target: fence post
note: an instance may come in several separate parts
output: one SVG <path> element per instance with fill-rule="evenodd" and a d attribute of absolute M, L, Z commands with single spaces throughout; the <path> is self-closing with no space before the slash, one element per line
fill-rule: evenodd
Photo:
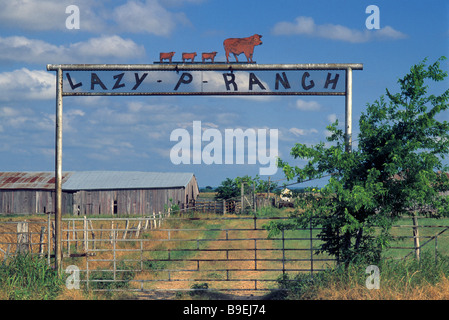
<path fill-rule="evenodd" d="M 47 254 L 48 266 L 50 266 L 51 260 L 50 262 L 51 246 L 51 233 L 50 222 L 51 224 L 50 218 L 50 214 L 48 214 L 47 217 Z"/>
<path fill-rule="evenodd" d="M 419 261 L 420 257 L 420 245 L 419 238 L 418 221 L 416 216 L 414 212 L 413 215 L 413 234 L 415 251 L 415 255 L 417 260 Z"/>
<path fill-rule="evenodd" d="M 129 219 L 127 219 L 125 223 L 125 229 L 123 235 L 123 239 L 126 239 L 128 229 L 129 225 Z"/>
<path fill-rule="evenodd" d="M 45 229 L 46 229 L 45 227 L 41 227 L 40 237 L 39 244 L 39 257 L 42 257 L 44 253 L 44 237 Z"/>
<path fill-rule="evenodd" d="M 87 252 L 88 247 L 87 242 L 87 218 L 88 217 L 84 216 L 83 223 L 83 248 L 84 252 Z"/>
<path fill-rule="evenodd" d="M 70 239 L 70 220 L 68 220 L 67 225 L 67 253 L 70 258 L 70 246 L 71 248 Z"/>
<path fill-rule="evenodd" d="M 75 243 L 75 250 L 78 250 L 77 232 L 76 229 L 76 221 L 74 220 L 72 220 L 72 239 Z"/>
<path fill-rule="evenodd" d="M 90 227 L 91 231 L 91 235 L 93 242 L 93 249 L 96 249 L 96 245 L 95 234 L 92 222 L 92 220 L 89 220 Z"/>
<path fill-rule="evenodd" d="M 312 280 L 313 278 L 313 238 L 312 221 L 312 217 L 310 220 L 310 259 L 311 267 L 310 265 L 311 275 Z"/>
<path fill-rule="evenodd" d="M 29 250 L 30 242 L 29 244 L 28 226 L 28 222 L 24 221 L 26 222 L 18 222 L 17 227 L 17 250 L 16 250 L 19 254 L 23 253 L 27 253 Z"/>
<path fill-rule="evenodd" d="M 282 272 L 284 276 L 285 272 L 285 240 L 284 229 L 280 230 L 282 231 L 282 256 L 283 254 L 282 259 Z"/>
<path fill-rule="evenodd" d="M 53 249 L 55 253 L 56 254 L 56 232 L 55 221 L 52 221 L 52 233 L 53 245 Z M 55 258 L 56 256 L 55 254 Z"/>
<path fill-rule="evenodd" d="M 157 223 L 156 218 L 155 211 L 153 211 L 153 225 L 155 230 L 157 227 Z"/>
<path fill-rule="evenodd" d="M 141 225 L 142 221 L 139 221 L 136 232 L 136 237 L 135 235 L 136 239 L 139 237 L 140 233 Z"/>
<path fill-rule="evenodd" d="M 113 279 L 115 282 L 116 278 L 116 235 L 114 231 L 112 235 L 113 247 Z"/>
<path fill-rule="evenodd" d="M 436 265 L 438 261 L 437 255 L 438 251 L 437 253 L 438 247 L 438 234 L 435 238 L 435 261 Z"/>
<path fill-rule="evenodd" d="M 147 230 L 148 228 L 149 223 L 149 219 L 147 218 L 146 217 L 145 222 L 144 230 Z"/>
<path fill-rule="evenodd" d="M 243 214 L 244 202 L 244 184 L 242 181 L 241 186 L 241 209 L 240 214 Z"/>
<path fill-rule="evenodd" d="M 256 195 L 255 182 L 253 185 L 253 209 L 256 213 L 257 208 L 257 204 Z"/>
<path fill-rule="evenodd" d="M 114 237 L 115 239 L 114 233 L 115 235 L 114 228 L 114 222 L 115 221 L 111 220 L 111 232 L 110 234 L 111 244 L 115 245 L 114 244 Z"/>

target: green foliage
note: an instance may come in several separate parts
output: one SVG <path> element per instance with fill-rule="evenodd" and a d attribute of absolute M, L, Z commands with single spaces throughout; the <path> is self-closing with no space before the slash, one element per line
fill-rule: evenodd
<path fill-rule="evenodd" d="M 180 209 L 179 205 L 173 203 L 173 199 L 171 198 L 169 198 L 170 206 L 169 206 L 166 204 L 164 204 L 164 209 L 167 213 L 169 208 L 171 209 L 169 210 L 173 213 L 178 213 Z"/>
<path fill-rule="evenodd" d="M 6 293 L 7 298 L 11 300 L 48 300 L 55 299 L 60 292 L 64 284 L 63 279 L 57 275 L 57 272 L 51 269 L 48 265 L 46 260 L 26 254 L 21 254 L 7 259 L 0 267 L 0 290 Z"/>
<path fill-rule="evenodd" d="M 198 190 L 201 192 L 214 192 L 214 188 L 210 186 L 205 186 L 207 187 L 201 188 Z"/>
<path fill-rule="evenodd" d="M 303 210 L 292 223 L 283 228 L 304 227 L 312 220 L 312 224 L 323 228 L 318 237 L 324 241 L 319 251 L 334 255 L 347 265 L 356 260 L 377 263 L 384 248 L 388 247 L 391 240 L 390 229 L 391 225 L 411 208 L 433 208 L 437 210 L 421 210 L 420 213 L 435 217 L 449 216 L 449 199 L 440 195 L 439 191 L 449 190 L 449 180 L 446 175 L 440 173 L 448 170 L 442 161 L 449 153 L 449 122 L 437 120 L 437 115 L 448 110 L 449 90 L 438 96 L 428 93 L 427 81 L 443 81 L 448 75 L 439 68 L 443 57 L 430 66 L 426 66 L 426 60 L 412 67 L 409 74 L 398 81 L 401 89 L 399 93 L 393 94 L 387 90 L 386 94 L 372 104 L 368 104 L 366 112 L 361 115 L 359 125 L 358 148 L 347 153 L 345 143 L 345 134 L 338 126 L 338 121 L 327 127 L 331 135 L 326 139 L 332 144 L 328 146 L 322 142 L 314 146 L 295 144 L 290 153 L 296 159 L 308 159 L 307 164 L 300 168 L 280 160 L 279 165 L 289 179 L 300 181 L 330 176 L 328 184 L 318 191 L 301 194 L 295 204 Z M 271 226 L 275 233 L 279 227 Z M 380 228 L 380 234 L 374 227 Z"/>
<path fill-rule="evenodd" d="M 107 290 L 103 294 L 107 296 L 111 296 L 114 290 L 126 289 L 129 288 L 130 282 L 134 278 L 135 274 L 134 270 L 136 267 L 131 264 L 128 264 L 120 260 L 116 267 L 115 278 L 113 270 L 96 270 L 91 272 L 89 276 L 89 288 L 92 290 Z"/>
<path fill-rule="evenodd" d="M 238 197 L 240 194 L 240 189 L 238 184 L 233 180 L 229 178 L 228 178 L 222 182 L 216 189 L 216 199 L 221 200 L 226 200 Z"/>
<path fill-rule="evenodd" d="M 255 186 L 255 189 L 256 193 L 265 193 L 269 190 L 271 192 L 272 192 L 276 189 L 277 185 L 277 183 L 271 182 L 269 184 L 268 180 L 262 180 L 257 174 L 254 178 L 247 175 L 243 177 L 236 177 L 234 181 L 236 182 L 239 187 L 241 187 L 241 183 L 243 182 L 252 187 Z"/>
<path fill-rule="evenodd" d="M 196 283 L 198 284 L 193 284 L 191 287 L 192 291 L 189 291 L 189 294 L 192 296 L 202 295 L 206 294 L 209 287 L 207 283 Z"/>
<path fill-rule="evenodd" d="M 380 288 L 386 291 L 390 290 L 398 294 L 402 293 L 407 290 L 421 287 L 428 284 L 435 285 L 444 278 L 449 278 L 449 258 L 438 255 L 436 259 L 433 253 L 428 252 L 424 252 L 421 256 L 420 262 L 415 259 L 403 260 L 389 260 L 381 261 L 378 266 L 380 271 Z M 282 298 L 285 299 L 294 299 L 311 300 L 316 299 L 319 290 L 328 288 L 331 284 L 338 288 L 346 288 L 365 287 L 367 278 L 369 274 L 365 272 L 368 265 L 364 263 L 356 262 L 358 263 L 351 263 L 347 266 L 340 265 L 315 274 L 312 279 L 310 274 L 302 273 L 292 276 L 285 274 L 279 277 L 277 281 L 280 289 L 286 290 Z"/>
<path fill-rule="evenodd" d="M 234 179 L 228 178 L 221 183 L 220 186 L 215 189 L 216 193 L 216 199 L 225 200 L 239 197 L 241 193 L 241 187 L 242 183 L 244 183 L 252 188 L 254 186 L 256 193 L 265 193 L 269 190 L 272 193 L 277 186 L 277 184 L 272 182 L 268 184 L 268 181 L 262 180 L 257 174 L 254 178 L 247 175 L 243 177 L 237 177 Z"/>

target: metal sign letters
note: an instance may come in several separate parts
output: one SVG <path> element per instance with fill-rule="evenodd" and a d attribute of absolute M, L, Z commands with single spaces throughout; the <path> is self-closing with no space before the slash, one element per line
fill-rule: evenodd
<path fill-rule="evenodd" d="M 271 71 L 213 71 L 184 70 L 183 71 L 66 71 L 63 75 L 63 95 L 230 95 L 249 95 L 253 94 L 262 95 L 345 95 L 345 72 L 340 70 L 328 71 L 317 70 Z"/>
<path fill-rule="evenodd" d="M 317 64 L 295 65 L 220 64 L 206 65 L 202 64 L 164 65 L 49 65 L 47 69 L 53 71 L 62 70 L 62 95 L 66 96 L 159 95 L 345 95 L 347 91 L 347 69 L 362 69 L 361 64 Z"/>

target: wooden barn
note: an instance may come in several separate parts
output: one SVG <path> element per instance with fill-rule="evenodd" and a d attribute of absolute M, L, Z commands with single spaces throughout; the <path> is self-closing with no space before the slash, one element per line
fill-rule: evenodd
<path fill-rule="evenodd" d="M 194 173 L 137 172 L 117 171 L 82 171 L 78 172 L 64 172 L 62 182 L 62 208 L 63 214 L 80 215 L 97 215 L 101 214 L 110 215 L 116 214 L 123 215 L 144 215 L 161 212 L 168 206 L 176 204 L 183 208 L 196 199 L 199 193 L 198 185 Z M 55 212 L 54 172 L 0 172 L 0 214 L 34 214 Z"/>

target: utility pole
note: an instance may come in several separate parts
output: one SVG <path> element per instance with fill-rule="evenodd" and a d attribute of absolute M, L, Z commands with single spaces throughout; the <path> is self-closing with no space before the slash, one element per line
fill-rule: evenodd
<path fill-rule="evenodd" d="M 58 67 L 57 72 L 56 99 L 56 115 L 55 150 L 56 148 L 55 155 L 55 268 L 60 276 L 62 268 L 61 231 L 62 198 L 62 137 L 63 107 L 62 103 L 63 83 L 63 78 L 62 69 Z"/>

